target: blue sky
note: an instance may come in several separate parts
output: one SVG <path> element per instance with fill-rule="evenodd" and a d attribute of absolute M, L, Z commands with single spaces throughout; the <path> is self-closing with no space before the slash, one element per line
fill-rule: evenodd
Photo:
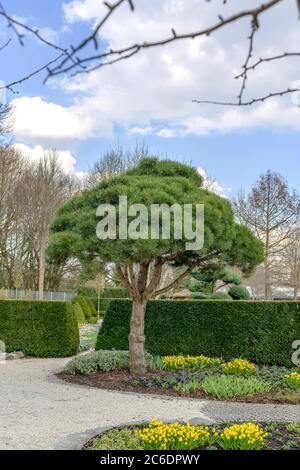
<path fill-rule="evenodd" d="M 300 146 L 300 110 L 287 99 L 268 107 L 233 111 L 203 108 L 191 103 L 192 99 L 201 95 L 207 98 L 235 96 L 238 84 L 231 78 L 241 56 L 237 48 L 246 51 L 246 42 L 241 44 L 239 28 L 235 35 L 228 33 L 230 47 L 235 48 L 236 57 L 225 58 L 222 40 L 199 45 L 199 49 L 190 51 L 191 58 L 186 59 L 185 48 L 191 47 L 186 44 L 155 55 L 150 53 L 132 62 L 101 71 L 94 76 L 83 79 L 79 82 L 70 78 L 43 85 L 43 73 L 17 88 L 19 95 L 7 95 L 16 104 L 17 120 L 15 141 L 26 149 L 57 147 L 67 159 L 73 170 L 84 171 L 106 150 L 116 145 L 131 146 L 138 141 L 144 141 L 153 153 L 188 162 L 205 169 L 208 175 L 216 179 L 227 194 L 235 194 L 240 187 L 248 189 L 262 173 L 269 169 L 280 172 L 288 181 L 291 186 L 299 190 Z M 90 29 L 97 16 L 94 0 L 51 0 L 51 4 L 40 0 L 4 0 L 4 5 L 10 12 L 33 26 L 39 25 L 42 31 L 61 45 L 76 44 Z M 33 38 L 26 36 L 26 48 L 20 48 L 15 38 L 9 48 L 1 52 L 1 80 L 8 82 L 22 76 L 43 64 L 55 56 L 54 52 L 41 45 Z M 116 40 L 113 34 L 130 41 L 147 8 L 145 0 L 140 0 L 141 6 L 134 23 L 126 29 L 121 20 L 130 12 L 124 10 L 114 23 L 112 31 L 108 28 L 104 31 L 103 38 L 107 42 Z M 281 86 L 281 77 L 275 76 L 273 68 L 266 68 L 258 78 L 254 78 L 251 92 L 264 93 L 261 83 Z M 210 67 L 212 62 L 210 54 L 206 56 L 207 65 L 204 70 L 199 64 L 193 69 L 196 60 L 202 60 L 206 51 L 222 58 Z M 296 69 L 284 64 L 282 75 L 292 81 L 298 79 Z M 12 34 L 1 24 L 0 42 Z M 259 42 L 262 51 L 267 47 L 267 38 L 262 35 Z M 157 24 L 157 34 L 164 30 L 166 23 Z M 290 34 L 294 23 L 286 24 Z M 63 9 L 64 4 L 69 4 L 69 10 Z M 174 12 L 174 21 L 180 21 Z M 37 131 L 37 122 L 41 128 Z"/>

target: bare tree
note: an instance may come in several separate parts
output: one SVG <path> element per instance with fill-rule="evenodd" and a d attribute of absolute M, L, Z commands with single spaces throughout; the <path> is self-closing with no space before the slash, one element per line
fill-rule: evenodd
<path fill-rule="evenodd" d="M 77 275 L 81 270 L 76 261 L 56 260 L 56 263 L 48 262 L 45 258 L 45 248 L 49 234 L 49 226 L 58 207 L 70 197 L 77 189 L 72 177 L 65 174 L 60 165 L 55 151 L 48 152 L 37 162 L 33 162 L 22 156 L 13 148 L 7 147 L 0 150 L 0 288 L 18 288 L 43 291 L 46 283 L 46 287 L 54 287 L 59 285 L 62 278 L 69 278 L 73 275 Z"/>
<path fill-rule="evenodd" d="M 87 73 L 118 62 L 130 59 L 143 51 L 163 47 L 176 42 L 209 36 L 219 31 L 242 22 L 247 18 L 249 22 L 249 32 L 247 33 L 249 46 L 245 59 L 241 59 L 242 71 L 235 78 L 241 79 L 241 87 L 237 99 L 233 101 L 224 102 L 201 100 L 194 100 L 195 103 L 209 103 L 230 106 L 249 106 L 259 102 L 263 102 L 275 96 L 281 96 L 299 91 L 299 87 L 292 87 L 288 86 L 284 89 L 271 91 L 264 96 L 257 96 L 250 100 L 244 100 L 244 94 L 250 72 L 256 70 L 267 62 L 280 62 L 284 60 L 293 59 L 300 56 L 300 50 L 294 49 L 265 57 L 254 59 L 255 47 L 255 37 L 257 32 L 261 27 L 260 23 L 261 17 L 265 16 L 272 10 L 282 4 L 287 4 L 287 0 L 267 0 L 263 3 L 248 9 L 240 9 L 230 15 L 226 15 L 220 12 L 215 22 L 198 30 L 179 32 L 170 24 L 170 34 L 164 37 L 159 37 L 154 40 L 148 40 L 145 33 L 145 39 L 131 44 L 121 44 L 113 49 L 109 44 L 106 50 L 99 47 L 100 39 L 103 28 L 111 19 L 117 10 L 127 7 L 133 14 L 138 5 L 138 0 L 117 0 L 103 3 L 106 8 L 106 14 L 95 24 L 91 33 L 80 40 L 78 44 L 67 47 L 60 46 L 44 38 L 38 28 L 28 26 L 6 11 L 4 5 L 0 2 L 0 14 L 17 38 L 21 46 L 25 45 L 25 33 L 32 35 L 44 45 L 52 49 L 56 55 L 52 60 L 27 74 L 6 85 L 8 89 L 14 92 L 16 86 L 42 72 L 46 72 L 46 79 L 60 75 L 69 74 L 73 75 Z M 298 15 L 300 11 L 300 0 L 294 0 L 294 15 Z M 9 40 L 0 47 L 9 47 L 11 41 Z M 223 0 L 223 4 L 226 11 L 227 0 Z M 195 14 L 191 8 L 191 15 Z"/>
<path fill-rule="evenodd" d="M 239 221 L 252 229 L 256 236 L 264 242 L 265 248 L 264 276 L 265 290 L 265 298 L 269 301 L 272 297 L 272 273 L 287 242 L 293 234 L 295 223 L 298 219 L 300 211 L 300 202 L 299 195 L 294 191 L 290 191 L 286 182 L 280 175 L 269 170 L 266 174 L 261 176 L 257 183 L 253 186 L 249 195 L 246 195 L 241 191 L 234 203 L 235 212 Z"/>
<path fill-rule="evenodd" d="M 279 256 L 278 265 L 277 269 L 274 274 L 275 281 L 280 288 L 284 286 L 293 289 L 293 294 L 294 300 L 298 300 L 298 293 L 300 290 L 300 229 L 299 224 L 292 232 L 291 237 L 287 240 L 283 249 Z"/>
<path fill-rule="evenodd" d="M 148 148 L 143 142 L 142 144 L 138 144 L 131 150 L 125 150 L 120 146 L 115 149 L 110 150 L 104 153 L 104 154 L 99 160 L 95 162 L 91 168 L 87 178 L 87 185 L 92 186 L 105 179 L 109 179 L 113 177 L 124 173 L 129 170 L 134 168 L 139 162 L 143 158 L 150 156 Z"/>
<path fill-rule="evenodd" d="M 8 104 L 1 104 L 1 101 L 0 103 L 0 145 L 3 144 L 4 139 L 13 131 L 13 126 L 14 122 L 13 117 L 13 108 Z"/>
<path fill-rule="evenodd" d="M 34 215 L 36 219 L 36 230 L 38 241 L 39 279 L 38 287 L 40 300 L 42 298 L 44 289 L 46 265 L 45 252 L 49 237 L 50 225 L 55 215 L 57 210 L 72 194 L 72 178 L 65 174 L 59 161 L 56 150 L 50 150 L 44 154 L 43 158 L 38 161 L 28 179 L 28 183 L 31 187 L 35 206 Z"/>

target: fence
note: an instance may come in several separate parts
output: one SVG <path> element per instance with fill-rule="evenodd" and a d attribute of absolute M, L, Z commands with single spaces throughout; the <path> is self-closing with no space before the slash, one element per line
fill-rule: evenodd
<path fill-rule="evenodd" d="M 0 289 L 0 299 L 19 300 L 40 300 L 40 295 L 39 291 L 17 290 L 8 290 Z M 69 301 L 74 298 L 76 294 L 72 292 L 53 292 L 45 291 L 41 297 L 43 300 L 54 301 Z"/>

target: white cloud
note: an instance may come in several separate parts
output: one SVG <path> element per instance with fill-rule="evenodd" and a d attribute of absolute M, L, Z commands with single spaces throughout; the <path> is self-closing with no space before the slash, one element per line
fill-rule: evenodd
<path fill-rule="evenodd" d="M 143 135 L 154 134 L 165 138 L 190 134 L 204 134 L 212 132 L 227 132 L 261 127 L 272 128 L 292 128 L 300 131 L 300 110 L 292 104 L 291 97 L 274 99 L 256 106 L 247 108 L 229 108 L 193 104 L 192 98 L 232 101 L 238 95 L 240 83 L 233 78 L 240 70 L 247 53 L 249 26 L 249 21 L 233 25 L 216 34 L 191 41 L 181 41 L 167 47 L 144 51 L 131 59 L 113 66 L 101 69 L 90 74 L 64 80 L 62 84 L 64 90 L 76 95 L 78 114 L 93 116 L 93 131 L 100 135 L 110 135 L 115 123 L 128 129 L 131 133 Z M 112 47 L 124 46 L 142 40 L 169 36 L 171 24 L 177 31 L 197 30 L 216 21 L 218 12 L 226 16 L 241 8 L 239 0 L 233 0 L 223 6 L 216 2 L 207 2 L 175 0 L 137 0 L 135 13 L 131 12 L 126 2 L 112 17 L 102 31 L 102 38 Z M 294 1 L 290 0 L 275 8 L 261 19 L 261 27 L 257 34 L 255 46 L 256 57 L 291 49 L 291 45 L 300 41 L 297 12 Z M 295 80 L 295 61 L 284 60 L 279 63 L 265 64 L 249 75 L 248 86 L 245 99 L 286 88 Z M 78 21 L 90 22 L 92 26 L 107 10 L 99 0 L 76 0 L 65 3 L 64 8 L 67 23 L 72 24 Z M 253 5 L 253 0 L 244 0 L 243 9 Z"/>
<path fill-rule="evenodd" d="M 25 97 L 14 100 L 16 111 L 16 134 L 18 140 L 31 145 L 39 144 L 49 146 L 57 143 L 65 149 L 64 141 L 88 139 L 95 136 L 112 137 L 115 125 L 123 127 L 133 134 L 144 135 L 155 135 L 162 138 L 253 129 L 259 127 L 300 129 L 300 110 L 292 102 L 291 97 L 274 99 L 253 107 L 245 108 L 226 108 L 191 103 L 193 98 L 232 101 L 239 91 L 240 83 L 233 78 L 240 70 L 247 53 L 249 22 L 243 22 L 209 37 L 177 42 L 167 47 L 144 51 L 129 60 L 101 69 L 90 74 L 56 80 L 54 84 L 62 89 L 74 103 L 68 106 L 45 101 L 40 97 Z M 136 0 L 136 10 L 132 14 L 126 1 L 102 30 L 102 39 L 111 47 L 123 46 L 142 40 L 169 36 L 171 24 L 178 32 L 197 30 L 216 22 L 218 12 L 226 16 L 241 8 L 241 0 L 232 0 L 222 7 L 221 2 L 200 2 L 196 0 Z M 256 37 L 254 58 L 291 49 L 291 44 L 300 43 L 300 33 L 294 0 L 287 0 L 263 17 Z M 249 75 L 246 97 L 262 96 L 272 90 L 276 91 L 287 87 L 299 78 L 295 73 L 296 58 L 263 65 Z M 72 28 L 75 22 L 88 22 L 91 27 L 108 10 L 100 0 L 73 0 L 64 3 L 65 29 Z M 244 0 L 243 9 L 253 5 L 254 0 Z M 44 33 L 53 38 L 53 31 L 45 29 Z"/>
<path fill-rule="evenodd" d="M 24 157 L 28 158 L 33 161 L 37 161 L 42 158 L 46 150 L 46 149 L 39 145 L 34 147 L 30 147 L 24 144 L 19 143 L 15 143 L 14 148 L 18 150 Z M 76 160 L 70 151 L 62 150 L 57 150 L 57 155 L 62 167 L 66 173 L 75 173 L 75 168 Z"/>
<path fill-rule="evenodd" d="M 39 97 L 23 97 L 15 99 L 12 103 L 15 109 L 15 132 L 17 139 L 22 140 L 38 141 L 53 140 L 83 139 L 92 136 L 92 131 L 91 121 L 89 117 L 76 110 L 76 106 L 68 108 L 49 102 L 44 101 Z"/>
<path fill-rule="evenodd" d="M 228 187 L 224 187 L 221 185 L 215 180 L 207 176 L 206 170 L 201 167 L 198 167 L 197 170 L 198 174 L 203 178 L 203 186 L 206 190 L 207 189 L 224 198 L 228 198 L 228 196 L 232 190 Z"/>

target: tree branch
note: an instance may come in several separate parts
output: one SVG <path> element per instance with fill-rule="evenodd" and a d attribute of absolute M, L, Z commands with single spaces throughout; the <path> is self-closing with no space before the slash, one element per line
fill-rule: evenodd
<path fill-rule="evenodd" d="M 206 261 L 214 257 L 219 253 L 215 252 L 205 256 L 190 264 L 190 265 L 180 276 L 167 286 L 154 292 L 155 297 L 156 296 L 161 295 L 171 289 L 175 287 L 183 281 L 195 268 L 199 266 Z"/>
<path fill-rule="evenodd" d="M 259 16 L 284 0 L 271 0 L 258 7 L 240 12 L 225 19 L 219 15 L 219 21 L 215 24 L 202 30 L 180 34 L 171 27 L 171 36 L 154 41 L 145 41 L 120 48 L 110 50 L 99 54 L 93 55 L 83 58 L 77 58 L 78 62 L 83 66 L 96 61 L 101 62 L 88 71 L 94 70 L 103 66 L 127 59 L 138 53 L 142 50 L 164 46 L 180 40 L 193 39 L 203 36 L 207 36 L 228 25 L 245 18 L 250 17 L 253 24 L 258 25 Z M 81 42 L 77 47 L 73 48 L 72 56 L 82 50 L 88 44 L 95 39 L 100 30 L 112 14 L 124 1 L 120 0 L 113 5 L 111 5 L 107 14 L 97 26 L 91 35 Z M 68 57 L 49 72 L 49 77 L 69 72 L 75 68 L 77 64 L 68 64 Z"/>

